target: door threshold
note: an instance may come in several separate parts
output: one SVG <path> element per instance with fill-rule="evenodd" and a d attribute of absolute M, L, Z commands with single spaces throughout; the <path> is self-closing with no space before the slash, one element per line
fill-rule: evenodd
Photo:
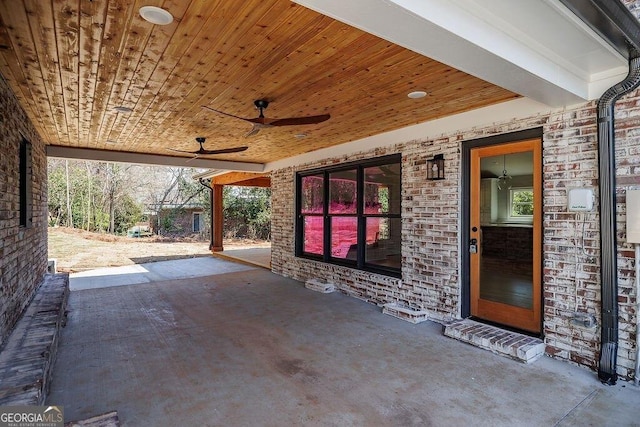
<path fill-rule="evenodd" d="M 462 319 L 445 326 L 444 335 L 489 351 L 493 353 L 525 363 L 532 363 L 539 359 L 544 353 L 545 349 L 545 345 L 542 339 L 521 333 L 508 330 L 495 326 L 482 323 L 469 319 Z"/>

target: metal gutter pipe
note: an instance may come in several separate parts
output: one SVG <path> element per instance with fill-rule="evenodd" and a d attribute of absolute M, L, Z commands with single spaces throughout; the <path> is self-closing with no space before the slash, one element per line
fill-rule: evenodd
<path fill-rule="evenodd" d="M 602 302 L 601 337 L 601 347 L 598 374 L 600 381 L 609 385 L 614 385 L 617 380 L 616 368 L 618 344 L 618 309 L 617 250 L 616 203 L 615 136 L 614 116 L 615 112 L 615 102 L 622 96 L 631 91 L 640 85 L 640 56 L 637 50 L 631 48 L 629 63 L 629 73 L 625 79 L 607 90 L 598 101 L 597 110 L 599 169 L 600 221 L 601 298 Z"/>
<path fill-rule="evenodd" d="M 640 341 L 640 299 L 637 297 L 640 293 L 640 244 L 635 244 L 635 269 L 636 299 L 636 347 L 634 381 L 635 386 L 640 386 L 640 346 L 637 345 Z"/>

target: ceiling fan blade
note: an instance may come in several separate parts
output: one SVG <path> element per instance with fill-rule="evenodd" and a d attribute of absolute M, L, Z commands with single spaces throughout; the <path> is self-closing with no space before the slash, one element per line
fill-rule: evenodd
<path fill-rule="evenodd" d="M 254 123 L 252 128 L 249 132 L 244 135 L 245 138 L 253 136 L 260 132 L 261 129 L 266 128 L 272 126 L 268 124 L 256 123 Z"/>
<path fill-rule="evenodd" d="M 195 154 L 193 157 L 189 158 L 184 162 L 187 163 L 188 163 L 198 158 L 199 158 L 199 154 Z"/>
<path fill-rule="evenodd" d="M 300 117 L 289 118 L 277 119 L 270 122 L 269 125 L 274 126 L 283 126 L 298 125 L 315 124 L 323 122 L 330 118 L 330 114 L 325 114 L 323 115 Z"/>
<path fill-rule="evenodd" d="M 218 110 L 212 108 L 207 106 L 202 106 L 202 108 L 230 117 L 253 123 L 255 119 L 250 119 L 237 116 Z"/>
<path fill-rule="evenodd" d="M 167 149 L 176 152 L 191 154 L 198 154 L 198 151 L 189 151 L 181 150 L 170 148 Z"/>
<path fill-rule="evenodd" d="M 235 153 L 244 151 L 248 149 L 248 146 L 243 146 L 239 147 L 235 147 L 223 149 L 215 150 L 199 150 L 196 155 L 211 155 L 220 154 Z"/>

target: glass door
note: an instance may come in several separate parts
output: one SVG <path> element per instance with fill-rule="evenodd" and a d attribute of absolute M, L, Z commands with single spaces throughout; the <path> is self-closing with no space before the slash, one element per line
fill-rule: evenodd
<path fill-rule="evenodd" d="M 469 246 L 471 274 L 471 316 L 535 333 L 541 330 L 541 164 L 541 140 L 535 139 L 471 149 L 470 236 Z"/>

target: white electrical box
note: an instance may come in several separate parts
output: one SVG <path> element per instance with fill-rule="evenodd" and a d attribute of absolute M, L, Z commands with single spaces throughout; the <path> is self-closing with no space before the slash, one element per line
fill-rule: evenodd
<path fill-rule="evenodd" d="M 626 195 L 626 225 L 627 243 L 640 243 L 640 190 L 627 190 Z"/>
<path fill-rule="evenodd" d="M 568 211 L 574 211 L 581 212 L 593 210 L 594 200 L 594 193 L 592 188 L 573 188 L 568 190 Z"/>

